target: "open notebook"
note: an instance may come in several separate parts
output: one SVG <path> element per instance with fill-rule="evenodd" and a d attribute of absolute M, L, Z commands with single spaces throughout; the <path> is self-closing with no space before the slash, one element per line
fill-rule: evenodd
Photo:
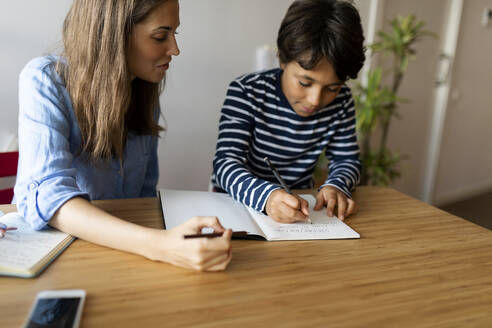
<path fill-rule="evenodd" d="M 40 231 L 33 230 L 23 219 L 18 213 L 10 213 L 0 217 L 0 221 L 10 227 L 16 227 L 17 230 L 8 231 L 3 238 L 0 238 L 0 275 L 28 278 L 34 278 L 47 267 L 75 238 L 63 232 L 50 228 Z"/>
<path fill-rule="evenodd" d="M 248 231 L 248 238 L 261 239 L 270 241 L 283 240 L 343 239 L 354 238 L 360 238 L 360 235 L 343 222 L 335 217 L 328 217 L 325 210 L 314 211 L 315 198 L 311 195 L 300 195 L 309 202 L 312 224 L 306 223 L 280 224 L 270 218 L 247 207 L 236 201 L 226 194 L 211 192 L 160 189 L 159 194 L 162 207 L 164 224 L 166 229 L 172 228 L 195 216 L 217 216 L 225 228 L 230 228 L 234 231 Z"/>

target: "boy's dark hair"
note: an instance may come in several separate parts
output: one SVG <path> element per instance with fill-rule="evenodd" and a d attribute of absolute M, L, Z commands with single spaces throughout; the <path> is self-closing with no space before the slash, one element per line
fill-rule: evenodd
<path fill-rule="evenodd" d="M 298 62 L 301 67 L 308 70 L 314 68 L 324 56 L 333 67 L 339 79 L 343 82 L 349 78 L 356 78 L 365 60 L 364 49 L 364 39 L 360 16 L 356 8 L 350 2 L 337 0 L 296 0 L 289 8 L 280 26 L 277 39 L 278 54 L 281 63 Z"/>

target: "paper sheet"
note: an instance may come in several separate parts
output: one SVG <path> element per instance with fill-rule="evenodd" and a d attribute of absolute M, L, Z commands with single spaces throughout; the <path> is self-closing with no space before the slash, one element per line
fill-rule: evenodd
<path fill-rule="evenodd" d="M 268 240 L 300 240 L 323 239 L 335 239 L 360 238 L 360 235 L 342 221 L 335 217 L 328 217 L 325 209 L 318 211 L 313 210 L 316 201 L 314 197 L 309 195 L 299 195 L 309 202 L 310 217 L 312 224 L 299 222 L 290 224 L 282 224 L 275 221 L 267 216 L 250 209 L 247 210 L 266 235 Z"/>
<path fill-rule="evenodd" d="M 244 206 L 226 194 L 221 193 L 197 191 L 186 191 L 163 189 L 160 190 L 162 207 L 166 226 L 166 229 L 173 228 L 183 223 L 194 216 L 217 216 L 222 225 L 235 231 L 247 231 L 248 233 L 265 237 L 261 231 L 251 218 L 248 212 Z"/>
<path fill-rule="evenodd" d="M 48 253 L 68 236 L 67 234 L 53 229 L 38 231 L 33 230 L 23 219 L 18 213 L 10 213 L 0 217 L 0 221 L 10 227 L 17 227 L 17 230 L 8 231 L 3 238 L 0 238 L 0 267 L 4 267 L 28 270 L 44 257 Z"/>

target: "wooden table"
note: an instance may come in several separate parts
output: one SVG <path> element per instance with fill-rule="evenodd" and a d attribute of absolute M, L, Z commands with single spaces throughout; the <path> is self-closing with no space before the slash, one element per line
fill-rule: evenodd
<path fill-rule="evenodd" d="M 148 260 L 138 256 L 94 245 L 81 240 L 76 241 L 37 279 L 0 278 L 0 327 L 18 327 L 23 322 L 37 292 L 41 290 L 81 288 L 88 292 L 81 327 L 171 327 L 182 326 L 205 327 L 242 327 L 246 326 L 319 327 L 492 327 L 492 232 L 388 188 L 359 187 L 354 196 L 362 210 L 346 222 L 362 235 L 360 240 L 341 240 L 286 242 L 233 241 L 233 259 L 225 272 L 215 273 L 196 272 Z M 147 226 L 162 227 L 157 198 L 127 200 L 97 201 L 97 205 L 115 215 Z M 16 209 L 12 206 L 0 206 L 5 213 Z"/>

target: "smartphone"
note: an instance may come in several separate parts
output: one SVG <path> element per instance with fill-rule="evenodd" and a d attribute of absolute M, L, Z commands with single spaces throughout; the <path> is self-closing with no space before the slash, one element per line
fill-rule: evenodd
<path fill-rule="evenodd" d="M 85 290 L 46 290 L 38 293 L 33 306 L 30 311 L 28 319 L 24 327 L 29 328 L 51 327 L 56 328 L 74 328 L 79 327 L 79 323 L 80 321 L 86 294 Z"/>

